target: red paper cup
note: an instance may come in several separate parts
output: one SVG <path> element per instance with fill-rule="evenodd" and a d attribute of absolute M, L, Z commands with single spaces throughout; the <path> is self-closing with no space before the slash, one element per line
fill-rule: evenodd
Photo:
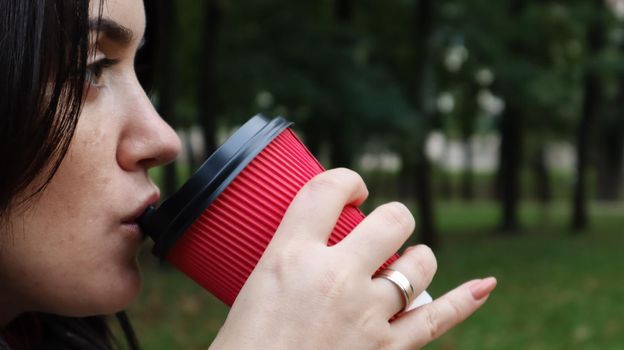
<path fill-rule="evenodd" d="M 255 116 L 246 123 L 223 144 L 177 192 L 164 202 L 158 209 L 152 208 L 143 215 L 140 221 L 141 228 L 155 241 L 153 253 L 169 262 L 228 305 L 232 305 L 242 287 L 259 260 L 278 227 L 289 205 L 301 187 L 316 175 L 324 171 L 323 167 L 308 150 L 289 127 L 291 123 L 280 117 L 270 121 L 261 116 Z M 343 211 L 329 239 L 328 245 L 336 244 L 352 231 L 366 216 L 355 206 L 346 206 Z M 385 267 L 397 258 L 396 254 L 381 267 Z"/>

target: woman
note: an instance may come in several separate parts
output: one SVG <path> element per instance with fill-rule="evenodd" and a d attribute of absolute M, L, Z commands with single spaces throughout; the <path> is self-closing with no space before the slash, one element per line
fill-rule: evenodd
<path fill-rule="evenodd" d="M 61 0 L 24 0 L 0 2 L 0 154 L 7 167 L 0 179 L 0 348 L 85 349 L 109 349 L 114 346 L 105 321 L 100 315 L 117 314 L 132 349 L 137 345 L 123 311 L 140 292 L 140 276 L 136 258 L 142 236 L 136 220 L 146 207 L 159 200 L 159 191 L 146 174 L 149 168 L 169 162 L 179 153 L 180 143 L 174 132 L 158 116 L 139 84 L 134 69 L 134 58 L 141 45 L 146 22 L 142 0 L 71 1 Z M 371 278 L 375 269 L 403 244 L 414 228 L 413 218 L 404 206 L 395 203 L 378 207 L 339 247 L 329 248 L 323 243 L 345 203 L 361 203 L 368 194 L 360 178 L 350 170 L 338 169 L 321 174 L 304 187 L 293 202 L 273 240 L 239 296 L 211 348 L 216 349 L 386 349 L 415 349 L 423 346 L 471 314 L 483 304 L 497 283 L 491 278 L 468 282 L 432 303 L 394 318 L 406 305 L 397 283 L 385 278 Z M 419 246 L 408 249 L 392 268 L 419 292 L 426 288 L 435 273 L 436 261 L 429 248 Z"/>

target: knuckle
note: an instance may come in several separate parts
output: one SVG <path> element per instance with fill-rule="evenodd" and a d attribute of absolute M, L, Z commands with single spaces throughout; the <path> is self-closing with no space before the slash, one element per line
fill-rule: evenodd
<path fill-rule="evenodd" d="M 419 245 L 414 248 L 408 252 L 413 256 L 413 258 L 418 269 L 422 274 L 426 274 L 431 271 L 437 271 L 437 260 L 434 253 L 428 246 L 424 245 Z"/>
<path fill-rule="evenodd" d="M 370 349 L 379 350 L 397 349 L 397 340 L 396 333 L 393 333 L 390 323 L 382 317 L 380 317 L 380 311 L 373 308 L 369 308 L 358 313 L 359 316 L 354 324 L 357 328 L 362 330 L 364 334 L 368 335 L 367 345 L 370 345 Z"/>
<path fill-rule="evenodd" d="M 347 191 L 351 189 L 361 189 L 366 190 L 366 187 L 362 178 L 359 174 L 352 170 L 344 168 L 338 168 L 326 171 L 314 177 L 306 185 L 308 191 L 315 192 L 319 191 L 322 192 L 326 192 Z"/>
<path fill-rule="evenodd" d="M 263 260 L 263 265 L 264 269 L 277 283 L 281 283 L 287 280 L 290 273 L 293 269 L 297 269 L 299 264 L 300 256 L 294 249 L 284 247 L 284 248 L 273 250 Z"/>
<path fill-rule="evenodd" d="M 397 202 L 393 202 L 384 205 L 379 208 L 385 220 L 389 224 L 393 226 L 397 226 L 403 231 L 411 233 L 414 229 L 415 225 L 415 221 L 413 216 L 409 210 L 404 204 Z"/>
<path fill-rule="evenodd" d="M 353 182 L 354 183 L 358 183 L 358 182 L 363 184 L 364 182 L 361 176 L 356 172 L 350 169 L 346 168 L 336 168 L 326 172 L 326 173 L 335 174 L 340 177 L 344 178 L 345 181 Z"/>
<path fill-rule="evenodd" d="M 381 350 L 385 350 L 394 349 L 396 348 L 395 343 L 395 339 L 388 334 L 384 335 L 380 335 L 377 339 L 374 345 L 374 349 Z"/>
<path fill-rule="evenodd" d="M 431 274 L 431 268 L 429 264 L 424 259 L 418 258 L 415 261 L 415 266 L 418 272 L 419 276 L 419 277 L 423 278 L 428 275 Z"/>
<path fill-rule="evenodd" d="M 314 177 L 307 183 L 305 187 L 307 191 L 313 192 L 317 192 L 334 191 L 341 186 L 338 180 L 335 176 L 331 176 L 331 174 L 326 173 L 322 173 Z"/>
<path fill-rule="evenodd" d="M 449 299 L 448 301 L 448 305 L 451 310 L 452 318 L 452 319 L 457 320 L 463 319 L 464 318 L 463 314 L 463 309 L 458 301 L 457 301 L 453 299 Z"/>
<path fill-rule="evenodd" d="M 425 322 L 429 336 L 431 340 L 438 338 L 440 334 L 440 326 L 439 321 L 437 316 L 438 314 L 435 308 L 427 308 L 425 315 Z"/>
<path fill-rule="evenodd" d="M 319 284 L 322 295 L 326 298 L 332 300 L 336 300 L 341 298 L 342 296 L 349 295 L 349 290 L 351 287 L 351 280 L 348 273 L 344 270 L 340 269 L 330 269 L 321 274 Z"/>

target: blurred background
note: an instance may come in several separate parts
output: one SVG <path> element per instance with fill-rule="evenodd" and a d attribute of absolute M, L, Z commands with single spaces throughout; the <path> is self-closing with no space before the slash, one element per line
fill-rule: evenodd
<path fill-rule="evenodd" d="M 294 122 L 299 136 L 327 168 L 345 166 L 362 173 L 372 195 L 362 208 L 366 213 L 385 201 L 400 200 L 411 206 L 419 226 L 410 243 L 427 243 L 438 256 L 439 271 L 429 290 L 434 297 L 470 278 L 495 275 L 500 284 L 483 310 L 427 348 L 436 349 L 624 349 L 624 257 L 624 203 L 622 199 L 624 148 L 624 1 L 585 0 L 319 0 L 315 1 L 245 0 L 154 0 L 145 2 L 148 19 L 147 41 L 137 60 L 137 72 L 163 117 L 178 131 L 185 151 L 175 164 L 152 172 L 166 195 L 172 193 L 224 139 L 253 114 L 281 115 Z M 228 309 L 176 270 L 158 262 L 146 248 L 141 257 L 146 283 L 139 300 L 129 311 L 145 349 L 206 349 L 225 319 Z"/>

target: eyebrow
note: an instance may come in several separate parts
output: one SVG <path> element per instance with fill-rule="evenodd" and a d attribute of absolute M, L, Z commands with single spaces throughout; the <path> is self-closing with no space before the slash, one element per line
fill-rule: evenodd
<path fill-rule="evenodd" d="M 121 44 L 129 44 L 134 39 L 134 34 L 132 30 L 116 22 L 109 19 L 103 18 L 98 19 L 93 19 L 89 20 L 89 27 L 90 31 L 96 31 L 103 34 L 110 39 L 117 42 Z"/>

